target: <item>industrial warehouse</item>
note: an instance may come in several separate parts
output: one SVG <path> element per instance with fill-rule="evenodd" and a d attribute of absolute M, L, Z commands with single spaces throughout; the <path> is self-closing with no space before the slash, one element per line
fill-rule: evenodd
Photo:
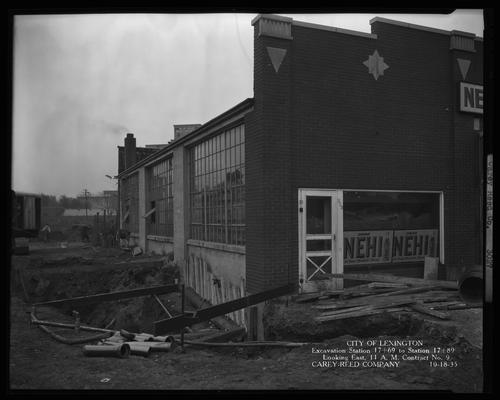
<path fill-rule="evenodd" d="M 468 32 L 440 30 L 377 17 L 371 20 L 371 34 L 297 21 L 276 15 L 259 15 L 254 18 L 254 95 L 202 125 L 178 125 L 172 142 L 149 155 L 139 154 L 133 134 L 127 135 L 122 156 L 123 170 L 119 172 L 120 224 L 132 244 L 149 253 L 172 254 L 185 284 L 213 305 L 289 284 L 296 284 L 300 293 L 342 289 L 344 282 L 333 274 L 372 273 L 423 278 L 425 257 L 437 260 L 439 279 L 457 280 L 467 267 L 482 263 L 482 188 L 483 40 Z M 231 313 L 234 321 L 257 333 L 262 330 L 262 305 Z"/>
<path fill-rule="evenodd" d="M 392 14 L 343 16 L 158 14 L 22 16 L 15 25 L 18 48 L 16 133 L 51 151 L 39 173 L 29 172 L 33 166 L 28 151 L 18 162 L 18 184 L 11 190 L 12 211 L 9 381 L 12 389 L 211 390 L 373 390 L 487 392 L 492 384 L 491 318 L 492 230 L 492 185 L 490 64 L 482 60 L 492 50 L 486 10 L 474 10 L 461 25 L 462 9 L 441 23 L 428 16 L 401 18 L 421 25 L 386 18 Z M 39 94 L 56 77 L 62 81 L 45 108 L 37 109 Z M 301 18 L 352 27 L 366 32 L 304 22 Z M 45 187 L 62 187 L 66 194 L 40 193 Z M 66 149 L 64 162 L 55 159 L 52 152 Z M 228 72 L 218 84 L 213 71 Z M 27 147 L 17 140 L 18 155 Z M 253 40 L 253 58 L 247 53 Z"/>

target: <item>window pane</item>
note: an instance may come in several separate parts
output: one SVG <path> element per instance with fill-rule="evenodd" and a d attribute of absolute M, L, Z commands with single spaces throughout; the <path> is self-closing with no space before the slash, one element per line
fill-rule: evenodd
<path fill-rule="evenodd" d="M 244 139 L 242 126 L 225 131 L 195 146 L 191 151 L 195 159 L 198 152 L 203 156 L 191 171 L 191 229 L 191 235 L 201 240 L 223 242 L 244 245 L 244 190 L 241 186 L 244 182 L 242 173 L 244 160 L 242 156 L 243 146 L 240 144 Z M 205 195 L 196 193 L 205 190 Z"/>
<path fill-rule="evenodd" d="M 307 234 L 331 234 L 331 197 L 317 197 L 307 196 L 306 201 L 306 206 Z"/>

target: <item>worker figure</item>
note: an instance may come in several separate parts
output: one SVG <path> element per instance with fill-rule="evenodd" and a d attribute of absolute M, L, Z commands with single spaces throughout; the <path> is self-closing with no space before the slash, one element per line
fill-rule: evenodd
<path fill-rule="evenodd" d="M 47 224 L 41 229 L 43 241 L 46 242 L 48 241 L 48 237 L 51 230 L 50 226 Z"/>
<path fill-rule="evenodd" d="M 89 234 L 88 230 L 89 230 L 88 226 L 84 225 L 81 229 L 81 238 L 83 242 L 87 242 L 91 239 L 89 239 Z"/>

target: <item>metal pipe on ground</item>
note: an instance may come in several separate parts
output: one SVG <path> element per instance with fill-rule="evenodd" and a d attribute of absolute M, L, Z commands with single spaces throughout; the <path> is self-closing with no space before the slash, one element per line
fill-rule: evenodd
<path fill-rule="evenodd" d="M 81 344 L 108 338 L 112 333 L 102 333 L 88 337 L 84 338 L 76 338 L 72 339 L 70 338 L 66 338 L 53 332 L 46 327 L 42 325 L 38 325 L 39 328 L 50 335 L 51 337 L 60 342 L 68 345 Z"/>
<path fill-rule="evenodd" d="M 464 272 L 459 280 L 459 294 L 462 299 L 466 304 L 471 305 L 478 305 L 483 303 L 484 289 L 484 273 L 482 265 L 475 265 Z"/>
<path fill-rule="evenodd" d="M 310 343 L 287 342 L 271 342 L 267 341 L 257 342 L 242 342 L 238 343 L 234 342 L 223 343 L 207 342 L 195 341 L 191 341 L 185 340 L 185 344 L 196 346 L 224 347 L 301 347 L 309 344 Z"/>
<path fill-rule="evenodd" d="M 148 349 L 153 352 L 168 352 L 172 350 L 176 347 L 176 343 L 166 342 L 126 342 L 124 343 L 130 346 L 134 346 L 136 348 L 144 348 Z"/>
<path fill-rule="evenodd" d="M 31 323 L 35 325 L 40 325 L 56 327 L 64 328 L 68 328 L 75 329 L 75 324 L 60 323 L 49 321 L 38 320 L 35 315 L 31 312 Z M 114 332 L 116 331 L 107 329 L 91 327 L 87 326 L 80 326 L 80 330 L 88 331 L 93 332 L 110 333 L 114 334 Z"/>
<path fill-rule="evenodd" d="M 130 353 L 130 346 L 125 343 L 123 344 L 106 346 L 98 345 L 85 345 L 83 348 L 83 352 L 85 356 L 92 357 L 110 357 L 125 358 L 129 357 Z"/>
<path fill-rule="evenodd" d="M 158 342 L 166 342 L 175 343 L 175 339 L 174 336 L 170 335 L 166 336 L 154 336 L 151 341 Z"/>
<path fill-rule="evenodd" d="M 143 352 L 147 349 L 148 351 L 155 352 L 168 352 L 173 350 L 177 345 L 176 343 L 164 342 L 125 342 L 121 344 L 126 344 L 130 346 L 131 351 Z M 103 343 L 106 347 L 113 346 L 117 345 L 117 342 L 105 341 Z"/>

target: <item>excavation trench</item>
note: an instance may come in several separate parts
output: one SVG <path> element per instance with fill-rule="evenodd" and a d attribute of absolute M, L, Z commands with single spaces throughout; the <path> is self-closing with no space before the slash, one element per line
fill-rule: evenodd
<path fill-rule="evenodd" d="M 179 277 L 178 268 L 167 258 L 144 257 L 132 260 L 115 260 L 111 263 L 95 260 L 68 258 L 30 266 L 22 269 L 23 283 L 21 285 L 19 272 L 14 273 L 14 289 L 21 296 L 28 296 L 31 303 L 127 290 L 151 286 L 171 284 Z M 457 336 L 456 327 L 452 325 L 446 326 L 437 325 L 409 313 L 392 313 L 321 323 L 314 320 L 318 312 L 309 305 L 290 302 L 286 303 L 282 300 L 267 301 L 264 314 L 265 340 L 318 343 L 326 342 L 347 336 L 356 338 L 393 337 L 417 337 L 444 343 L 453 342 Z M 168 317 L 163 309 L 151 295 L 134 298 L 75 306 L 67 305 L 58 307 L 68 322 L 74 318 L 73 311 L 79 312 L 81 324 L 102 328 L 107 325 L 114 319 L 113 329 L 124 329 L 131 332 L 142 332 L 153 333 L 153 322 Z M 172 315 L 179 315 L 181 307 L 181 301 L 179 292 L 158 296 Z M 263 353 L 260 348 L 240 350 L 228 349 L 213 349 L 222 352 L 229 352 L 249 357 Z M 264 354 L 271 354 L 290 351 L 286 349 L 271 349 Z M 194 327 L 197 330 L 213 326 L 207 322 Z M 44 306 L 37 310 L 41 318 L 44 318 Z"/>
<path fill-rule="evenodd" d="M 153 286 L 172 284 L 179 276 L 177 267 L 172 263 L 160 258 L 152 258 L 141 260 L 134 260 L 134 263 L 98 264 L 100 263 L 83 264 L 72 259 L 38 265 L 34 268 L 25 268 L 22 273 L 22 284 L 19 272 L 15 274 L 15 280 L 14 289 L 22 296 L 29 298 L 29 303 L 33 303 L 135 289 Z M 151 296 L 142 296 L 133 298 L 76 305 L 64 304 L 56 308 L 65 315 L 74 318 L 73 311 L 77 311 L 82 324 L 97 327 L 103 327 L 115 320 L 113 327 L 117 329 L 125 329 L 132 332 L 153 332 L 153 322 L 159 319 L 168 318 L 168 316 L 156 299 Z M 180 296 L 177 292 L 158 296 L 161 301 L 167 308 L 172 315 L 178 314 L 180 309 Z M 43 316 L 45 307 L 40 305 L 38 312 Z"/>

